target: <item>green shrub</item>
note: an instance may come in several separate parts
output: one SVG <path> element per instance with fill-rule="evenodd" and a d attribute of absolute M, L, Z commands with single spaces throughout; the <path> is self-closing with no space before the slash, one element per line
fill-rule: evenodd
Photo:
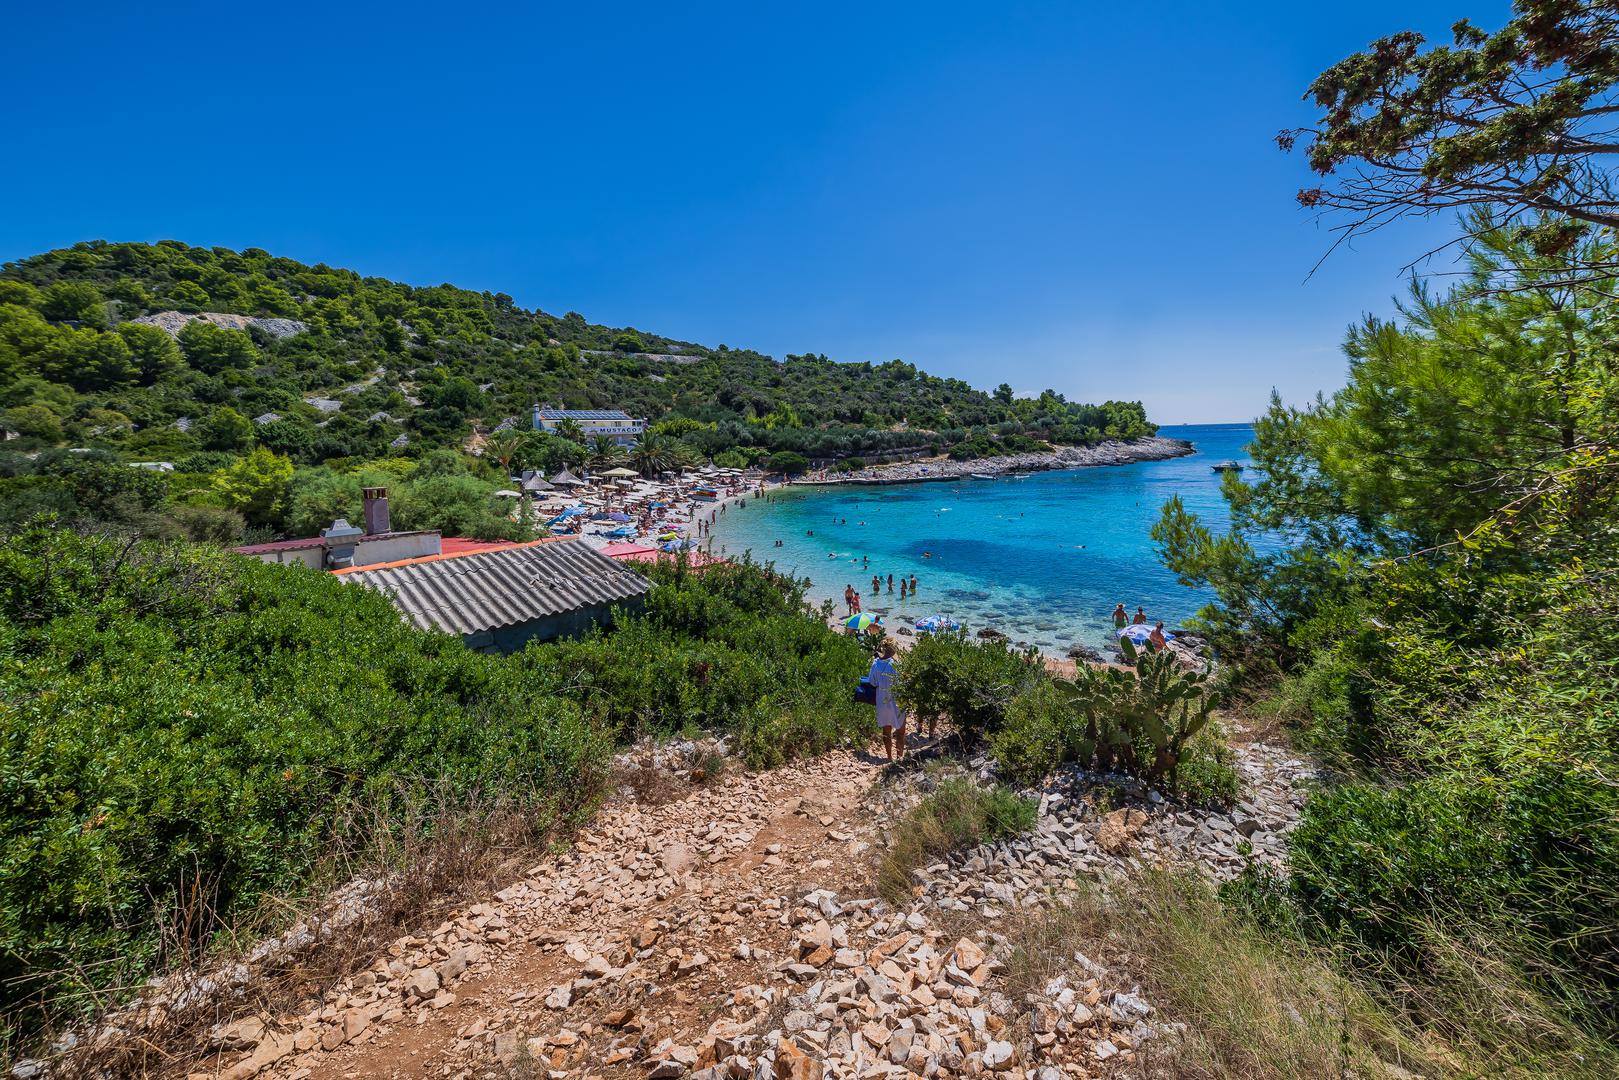
<path fill-rule="evenodd" d="M 449 801 L 496 798 L 523 810 L 537 835 L 588 810 L 601 787 L 609 746 L 571 701 L 556 697 L 550 684 L 445 636 L 412 630 L 383 598 L 321 573 L 264 565 L 205 548 L 123 543 L 40 526 L 11 537 L 0 549 L 0 920 L 0 1029 L 24 1032 L 98 999 L 90 992 L 133 985 L 174 955 L 164 948 L 201 949 L 217 929 L 243 921 L 266 897 L 302 888 L 310 871 L 332 850 L 366 843 L 366 824 L 396 820 L 411 792 L 431 783 Z"/>
<path fill-rule="evenodd" d="M 975 643 L 961 633 L 921 635 L 899 661 L 896 697 L 901 706 L 914 711 L 919 718 L 946 717 L 953 722 L 961 738 L 970 745 L 1001 728 L 1008 707 L 1020 693 L 1047 678 L 1038 658 L 1017 652 L 1004 640 Z"/>
<path fill-rule="evenodd" d="M 735 732 L 741 753 L 751 765 L 765 766 L 866 738 L 872 725 L 871 712 L 853 702 L 851 690 L 870 661 L 858 641 L 833 631 L 803 610 L 804 584 L 743 560 L 706 567 L 700 574 L 679 563 L 654 565 L 646 570 L 656 584 L 643 615 L 620 619 L 611 633 L 529 647 L 519 661 L 539 671 L 607 731 L 620 740 L 699 729 Z"/>
<path fill-rule="evenodd" d="M 991 750 L 1006 776 L 1025 786 L 1037 784 L 1063 764 L 1078 757 L 1081 733 L 1077 727 L 1077 716 L 1067 698 L 1052 682 L 1043 680 L 1020 692 L 1007 707 L 1003 724 L 990 740 Z"/>

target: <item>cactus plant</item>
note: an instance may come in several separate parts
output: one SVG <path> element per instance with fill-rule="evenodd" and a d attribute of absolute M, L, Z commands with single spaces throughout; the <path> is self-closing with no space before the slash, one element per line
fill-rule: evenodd
<path fill-rule="evenodd" d="M 1219 696 L 1207 673 L 1184 671 L 1167 650 L 1140 655 L 1127 639 L 1122 643 L 1127 659 L 1135 665 L 1135 670 L 1081 667 L 1073 680 L 1059 680 L 1057 684 L 1086 723 L 1078 746 L 1073 748 L 1075 758 L 1104 770 L 1115 768 L 1151 780 L 1166 778 L 1172 782 L 1186 746 L 1210 721 Z M 1142 761 L 1137 748 L 1151 748 L 1147 760 Z"/>

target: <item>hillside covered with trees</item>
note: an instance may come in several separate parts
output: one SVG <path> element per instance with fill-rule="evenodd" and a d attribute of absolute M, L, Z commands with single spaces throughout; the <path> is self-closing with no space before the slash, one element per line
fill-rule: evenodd
<path fill-rule="evenodd" d="M 23 463 L 10 453 L 0 471 L 27 484 L 10 484 L 3 507 L 64 510 L 91 483 L 39 479 L 120 462 L 168 460 L 179 467 L 169 486 L 188 504 L 241 512 L 249 525 L 280 529 L 288 517 L 221 489 L 263 482 L 266 474 L 321 467 L 342 477 L 368 466 L 402 480 L 437 451 L 481 450 L 488 435 L 499 463 L 548 467 L 585 464 L 594 449 L 575 440 L 521 436 L 535 401 L 568 408 L 620 408 L 654 423 L 642 470 L 708 460 L 734 465 L 815 458 L 843 461 L 908 450 L 974 457 L 1153 433 L 1140 403 L 1076 404 L 1051 391 L 1019 400 L 1005 384 L 990 394 L 902 363 L 839 363 L 808 353 L 779 361 L 752 351 L 706 346 L 517 307 L 510 296 L 440 286 L 416 287 L 249 250 L 238 252 L 166 241 L 155 244 L 88 242 L 7 264 L 0 272 L 0 422 L 15 453 L 72 449 L 104 452 L 66 465 L 59 453 Z M 439 457 L 430 473 L 477 474 L 477 463 Z M 148 510 L 159 493 L 142 489 L 130 496 Z M 162 486 L 122 478 L 112 488 Z"/>

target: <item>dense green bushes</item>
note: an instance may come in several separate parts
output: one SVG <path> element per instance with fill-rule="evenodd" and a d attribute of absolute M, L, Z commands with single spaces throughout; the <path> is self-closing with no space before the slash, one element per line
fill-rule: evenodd
<path fill-rule="evenodd" d="M 711 565 L 696 573 L 682 564 L 662 564 L 646 569 L 656 584 L 643 617 L 623 620 L 613 632 L 530 648 L 513 660 L 551 683 L 619 741 L 703 729 L 735 732 L 739 750 L 751 764 L 763 766 L 865 737 L 872 726 L 871 712 L 852 701 L 852 688 L 870 660 L 858 643 L 803 612 L 803 585 L 746 562 Z"/>
<path fill-rule="evenodd" d="M 385 457 L 405 438 L 407 454 L 464 446 L 473 424 L 523 423 L 536 399 L 572 408 L 620 408 L 662 423 L 660 430 L 701 458 L 737 462 L 785 452 L 809 459 L 966 445 L 995 454 L 1048 441 L 1079 443 L 1154 432 L 1139 403 L 1080 404 L 1049 390 L 1034 398 L 993 397 L 959 380 L 933 377 L 904 362 L 841 364 L 813 354 L 775 359 L 752 351 L 696 345 L 629 328 L 595 326 L 574 312 L 558 317 L 517 307 L 509 296 L 444 287 L 416 288 L 321 265 L 309 266 L 256 249 L 234 251 L 166 241 L 154 244 L 88 242 L 0 267 L 0 420 L 34 447 L 62 443 L 116 450 L 132 459 L 177 460 L 200 450 L 242 451 L 255 441 L 303 465 Z M 134 319 L 165 310 L 297 319 L 305 329 L 280 338 L 258 326 L 242 331 L 193 321 L 174 338 Z M 310 404 L 322 396 L 342 405 L 334 411 Z M 272 411 L 279 419 L 250 423 Z"/>
<path fill-rule="evenodd" d="M 205 947 L 217 930 L 246 921 L 268 896 L 302 890 L 323 857 L 368 843 L 368 829 L 396 827 L 424 805 L 519 809 L 535 835 L 587 812 L 602 784 L 612 740 L 707 727 L 735 732 L 748 759 L 764 764 L 855 738 L 871 721 L 849 696 L 867 660 L 861 647 L 802 611 L 802 585 L 755 566 L 660 567 L 645 616 L 621 620 L 618 631 L 499 657 L 470 652 L 456 638 L 412 630 L 384 598 L 324 574 L 261 564 L 208 549 L 97 538 L 41 524 L 9 538 L 0 552 L 0 1039 L 92 1000 L 84 991 L 131 985 L 182 948 Z"/>
<path fill-rule="evenodd" d="M 426 784 L 453 798 L 505 800 L 525 808 L 539 833 L 586 810 L 600 787 L 608 743 L 575 706 L 528 672 L 467 650 L 455 639 L 410 630 L 383 598 L 322 575 L 266 566 L 200 549 L 126 544 L 39 526 L 9 539 L 0 552 L 0 1001 L 9 1023 L 28 1024 L 87 988 L 130 985 L 160 960 L 163 942 L 199 945 L 219 926 L 241 920 L 268 894 L 298 889 L 319 858 L 360 838 L 349 834 L 359 820 L 390 820 Z"/>
<path fill-rule="evenodd" d="M 1183 672 L 1168 652 L 1142 658 L 1139 670 L 1080 666 L 1073 680 L 1052 680 L 1037 655 L 1017 652 L 1002 639 L 978 643 L 959 633 L 925 635 L 899 660 L 898 700 L 921 718 L 948 716 L 969 745 L 985 738 L 1005 774 L 1021 784 L 1035 785 L 1064 763 L 1075 762 L 1105 770 L 1116 769 L 1192 799 L 1233 798 L 1237 785 L 1219 734 L 1206 728 L 1216 697 L 1205 675 Z"/>
<path fill-rule="evenodd" d="M 1610 1040 L 1619 1034 L 1619 748 L 1619 588 L 1618 398 L 1614 386 L 1612 302 L 1569 286 L 1562 262 L 1548 261 L 1514 233 L 1494 233 L 1473 256 L 1470 277 L 1445 296 L 1418 286 L 1396 325 L 1372 320 L 1350 332 L 1350 384 L 1306 411 L 1275 404 L 1256 425 L 1252 470 L 1225 481 L 1234 529 L 1218 539 L 1172 502 L 1155 532 L 1169 565 L 1188 582 L 1212 587 L 1217 599 L 1201 616 L 1252 697 L 1340 766 L 1344 782 L 1313 795 L 1290 845 L 1293 872 L 1273 890 L 1295 926 L 1338 946 L 1399 989 L 1431 1023 L 1466 1036 L 1441 972 L 1455 952 L 1490 957 L 1497 985 L 1523 985 Z M 1572 257 L 1608 265 L 1615 254 L 1610 239 L 1592 235 Z"/>

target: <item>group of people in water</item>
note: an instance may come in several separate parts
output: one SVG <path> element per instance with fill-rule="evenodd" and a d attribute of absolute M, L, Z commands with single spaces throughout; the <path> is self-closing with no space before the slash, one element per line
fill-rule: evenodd
<path fill-rule="evenodd" d="M 853 615 L 863 611 L 861 593 L 850 584 L 846 584 L 843 594 L 848 614 Z M 898 597 L 902 601 L 918 593 L 918 578 L 913 572 L 908 578 L 903 574 L 898 577 L 899 590 Z M 871 591 L 874 596 L 882 594 L 884 582 L 882 576 L 874 574 L 871 580 Z M 887 594 L 893 595 L 895 591 L 896 576 L 890 572 L 886 579 Z M 869 556 L 864 561 L 864 565 L 869 567 Z"/>

